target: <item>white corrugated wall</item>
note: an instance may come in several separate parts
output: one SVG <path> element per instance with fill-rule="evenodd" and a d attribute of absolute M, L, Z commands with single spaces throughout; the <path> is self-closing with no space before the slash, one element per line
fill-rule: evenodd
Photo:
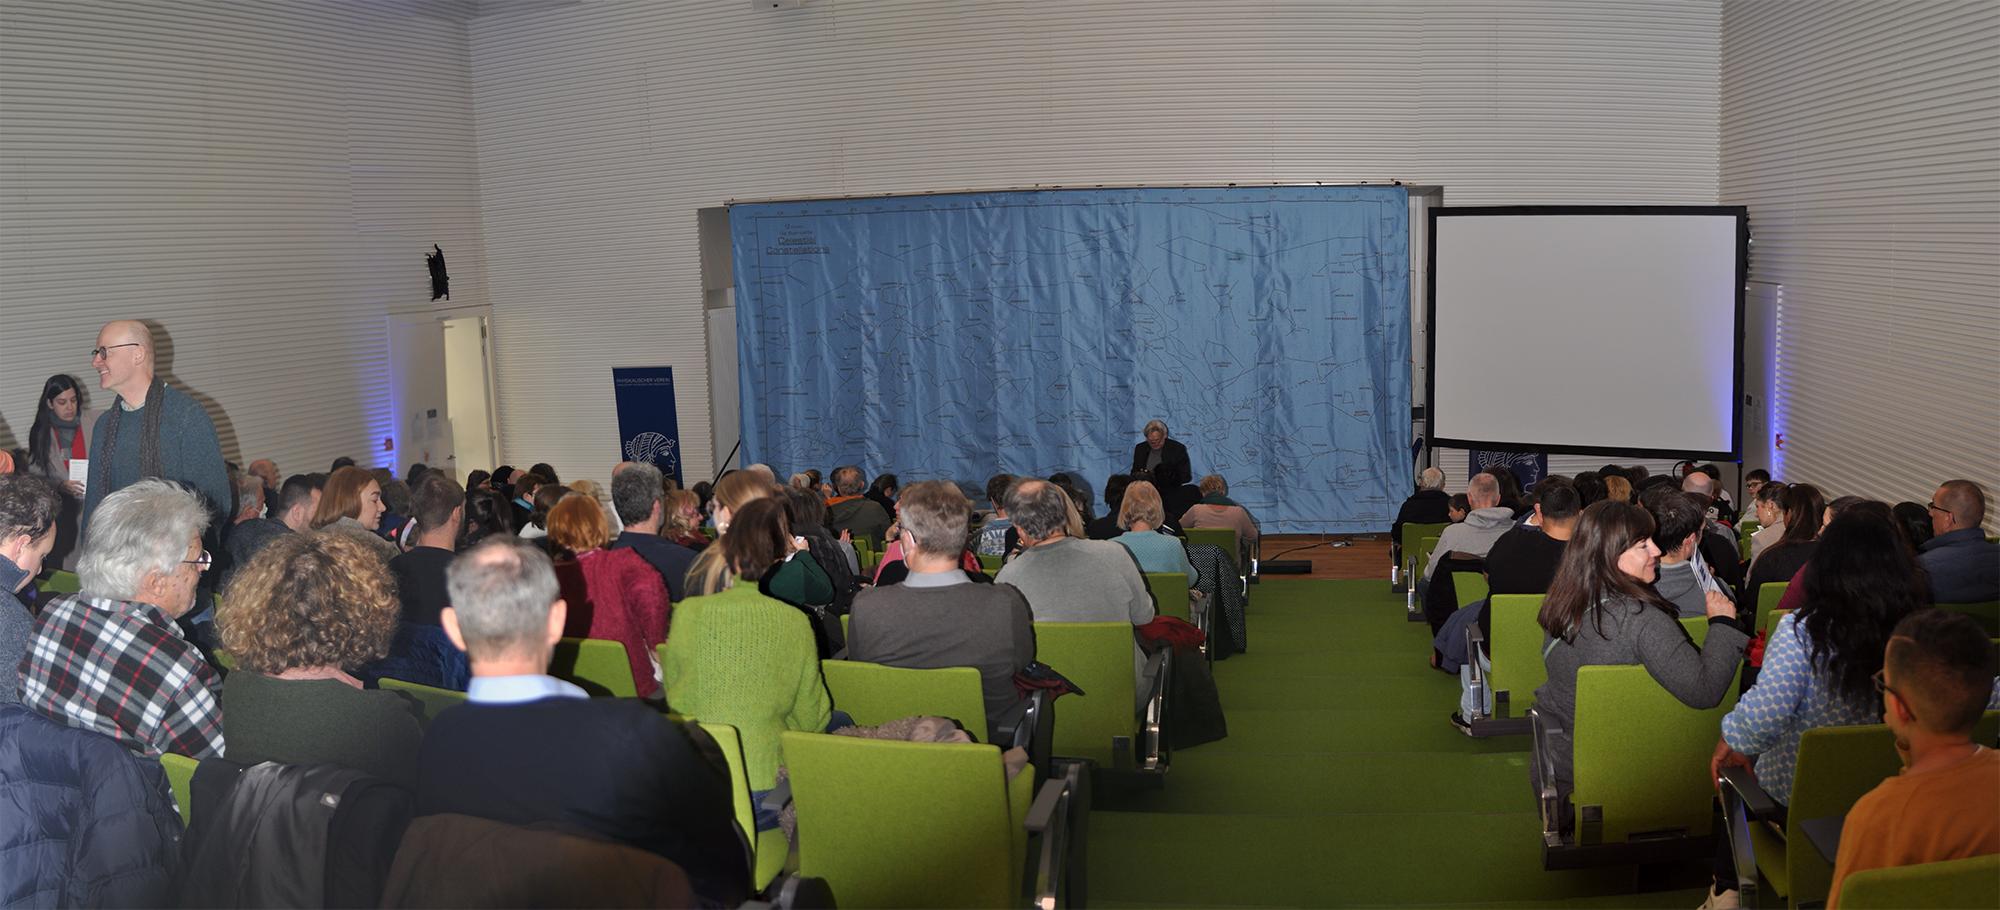
<path fill-rule="evenodd" d="M 1721 202 L 1748 205 L 1754 237 L 1750 278 L 1770 286 L 1777 301 L 1773 433 L 1785 436 L 1772 466 L 1782 479 L 1813 482 L 1831 493 L 1927 502 L 1941 479 L 1977 479 L 1994 496 L 2000 484 L 2000 4 L 1989 2 L 1819 3 L 1734 0 L 1725 5 L 1722 98 Z"/>
<path fill-rule="evenodd" d="M 97 390 L 88 352 L 102 323 L 115 318 L 146 319 L 167 335 L 166 374 L 210 408 L 231 459 L 273 458 L 285 472 L 323 470 L 337 454 L 387 465 L 381 439 L 393 433 L 386 316 L 433 311 L 422 254 L 441 244 L 454 273 L 452 306 L 484 303 L 484 261 L 463 3 L 87 3 L 10 0 L 0 7 L 0 444 L 24 446 L 42 382 L 57 371 L 83 379 L 91 406 L 108 405 L 111 393 Z"/>
<path fill-rule="evenodd" d="M 505 460 L 551 462 L 563 473 L 604 474 L 618 455 L 608 370 L 614 366 L 675 365 L 685 462 L 711 464 L 708 415 L 695 210 L 723 201 L 1055 185 L 1397 181 L 1444 185 L 1446 204 L 1716 203 L 1720 2 L 1325 3 L 1064 0 L 849 2 L 807 0 L 796 10 L 760 10 L 729 0 L 700 3 L 588 3 L 514 12 L 493 3 L 470 26 Z"/>

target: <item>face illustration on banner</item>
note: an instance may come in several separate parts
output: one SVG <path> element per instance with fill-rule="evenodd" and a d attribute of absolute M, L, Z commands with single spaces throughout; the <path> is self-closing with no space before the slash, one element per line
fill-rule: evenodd
<path fill-rule="evenodd" d="M 634 437 L 626 443 L 626 460 L 656 464 L 665 473 L 671 476 L 678 472 L 676 445 L 677 441 L 657 432 L 645 432 Z"/>

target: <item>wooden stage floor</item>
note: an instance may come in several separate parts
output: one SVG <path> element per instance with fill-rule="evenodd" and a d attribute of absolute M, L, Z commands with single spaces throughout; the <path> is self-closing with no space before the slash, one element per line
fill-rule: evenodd
<path fill-rule="evenodd" d="M 1387 533 L 1378 535 L 1353 535 L 1327 534 L 1277 534 L 1265 536 L 1262 541 L 1260 559 L 1266 563 L 1276 560 L 1308 560 L 1313 567 L 1308 575 L 1269 575 L 1273 578 L 1358 579 L 1381 579 L 1386 583 L 1390 576 L 1391 555 Z M 1346 546 L 1328 546 L 1343 541 Z"/>

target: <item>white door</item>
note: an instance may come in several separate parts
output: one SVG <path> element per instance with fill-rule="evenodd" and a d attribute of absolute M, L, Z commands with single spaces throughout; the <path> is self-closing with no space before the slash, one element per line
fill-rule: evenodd
<path fill-rule="evenodd" d="M 434 467 L 454 467 L 454 445 L 447 398 L 445 330 L 441 322 L 429 314 L 418 316 L 389 316 L 393 404 L 396 412 L 395 447 L 393 469 L 399 478 L 406 475 L 411 464 L 422 463 Z"/>

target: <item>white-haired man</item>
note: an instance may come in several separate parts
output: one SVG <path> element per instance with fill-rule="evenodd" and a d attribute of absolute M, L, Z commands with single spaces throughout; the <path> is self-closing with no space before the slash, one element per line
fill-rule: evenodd
<path fill-rule="evenodd" d="M 201 542 L 210 515 L 197 495 L 162 479 L 139 480 L 105 497 L 89 530 L 78 569 L 82 591 L 57 600 L 44 610 L 20 670 L 22 703 L 57 721 L 108 735 L 135 752 L 152 756 L 168 751 L 205 759 L 225 754 L 218 696 L 219 680 L 175 621 L 193 606 L 198 580 L 211 561 Z"/>
<path fill-rule="evenodd" d="M 1402 565 L 1401 541 L 1402 529 L 1405 524 L 1446 524 L 1450 522 L 1449 507 L 1451 496 L 1444 491 L 1445 477 L 1443 470 L 1430 466 L 1419 474 L 1417 492 L 1403 503 L 1390 530 L 1390 541 L 1395 564 Z"/>
<path fill-rule="evenodd" d="M 1163 421 L 1155 419 L 1146 424 L 1142 432 L 1144 440 L 1135 446 L 1131 473 L 1146 471 L 1155 487 L 1163 491 L 1192 483 L 1191 462 L 1186 447 L 1178 441 L 1170 438 L 1167 425 Z"/>

